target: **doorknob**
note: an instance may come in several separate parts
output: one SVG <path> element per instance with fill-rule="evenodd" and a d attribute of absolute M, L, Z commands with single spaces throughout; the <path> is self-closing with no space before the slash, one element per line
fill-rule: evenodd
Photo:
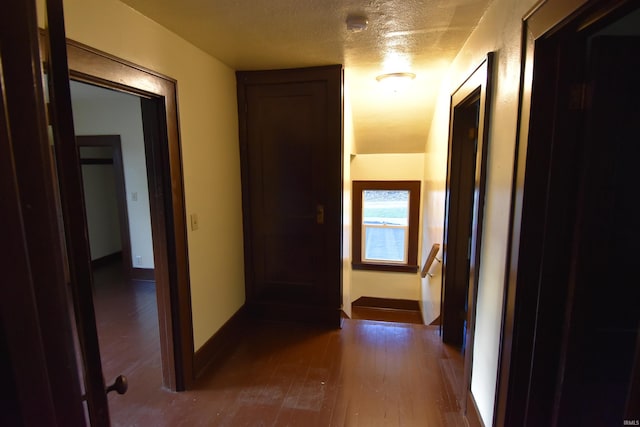
<path fill-rule="evenodd" d="M 106 393 L 108 393 L 112 391 L 116 391 L 117 393 L 121 395 L 125 394 L 128 389 L 128 381 L 125 375 L 120 375 L 115 379 L 114 383 L 106 388 Z"/>

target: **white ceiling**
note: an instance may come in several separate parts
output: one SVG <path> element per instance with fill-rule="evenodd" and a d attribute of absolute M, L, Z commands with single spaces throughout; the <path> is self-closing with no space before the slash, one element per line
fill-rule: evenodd
<path fill-rule="evenodd" d="M 345 68 L 345 92 L 347 107 L 351 106 L 356 153 L 423 152 L 440 83 L 448 66 L 480 19 L 490 0 L 189 0 L 120 0 L 217 58 L 235 70 L 279 69 L 334 64 L 343 64 Z M 384 72 L 407 72 L 414 72 L 416 76 L 407 90 L 394 93 L 384 90 L 374 77 Z M 364 15 L 368 21 L 368 28 L 360 33 L 347 31 L 346 20 L 349 15 Z"/>

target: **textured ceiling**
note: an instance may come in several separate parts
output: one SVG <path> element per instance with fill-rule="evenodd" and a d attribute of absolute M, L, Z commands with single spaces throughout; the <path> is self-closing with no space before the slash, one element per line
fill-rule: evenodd
<path fill-rule="evenodd" d="M 490 0 L 244 0 L 121 0 L 135 9 L 181 36 L 236 70 L 278 69 L 343 63 L 345 70 L 345 90 L 353 121 L 356 153 L 423 152 L 439 85 L 448 65 L 478 22 Z M 417 76 L 406 91 L 386 92 L 374 78 L 380 73 L 412 71 Z M 346 18 L 350 15 L 366 16 L 368 28 L 360 32 L 347 31 Z"/>

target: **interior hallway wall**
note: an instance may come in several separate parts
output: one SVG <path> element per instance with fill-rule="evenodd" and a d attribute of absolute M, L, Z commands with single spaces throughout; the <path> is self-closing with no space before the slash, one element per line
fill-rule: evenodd
<path fill-rule="evenodd" d="M 187 230 L 190 283 L 193 317 L 194 344 L 197 351 L 245 302 L 240 172 L 236 87 L 234 70 L 138 12 L 116 0 L 64 0 L 64 8 L 67 37 L 168 76 L 177 80 L 181 150 L 183 165 L 186 215 L 196 213 L 199 219 L 199 230 Z"/>
<path fill-rule="evenodd" d="M 426 186 L 424 221 L 424 248 L 430 248 L 433 243 L 442 242 L 442 229 L 444 222 L 444 200 L 449 123 L 450 96 L 483 60 L 490 51 L 496 51 L 496 61 L 493 79 L 494 84 L 488 145 L 488 166 L 483 237 L 480 266 L 471 390 L 485 425 L 492 425 L 501 335 L 502 311 L 504 294 L 513 168 L 514 162 L 521 66 L 521 40 L 523 19 L 536 3 L 543 4 L 534 0 L 495 0 L 491 5 L 453 62 L 443 85 L 425 149 L 425 180 Z M 547 4 L 562 9 L 565 16 L 585 0 L 547 0 Z M 434 291 L 434 284 L 427 282 L 428 291 Z"/>
<path fill-rule="evenodd" d="M 425 261 L 433 245 L 437 243 L 441 245 L 437 257 L 442 260 L 443 247 L 442 243 L 444 228 L 445 186 L 447 162 L 447 151 L 446 146 L 444 152 L 424 154 L 424 168 L 422 206 L 423 211 L 422 224 L 422 242 L 421 259 Z M 424 322 L 429 324 L 437 319 L 440 314 L 442 275 L 442 263 L 434 262 L 429 270 L 430 275 L 420 279 L 421 310 Z M 437 132 L 448 134 L 448 122 L 449 116 L 448 112 L 441 108 L 435 111 L 432 126 L 432 133 Z M 443 126 L 447 129 L 437 129 Z"/>
<path fill-rule="evenodd" d="M 351 196 L 351 158 L 355 150 L 352 108 L 349 86 L 349 75 L 345 73 L 344 81 L 343 118 L 343 216 L 342 239 L 342 310 L 349 317 L 351 317 L 352 270 L 351 265 L 351 235 L 352 231 L 351 216 L 351 205 L 352 201 Z"/>

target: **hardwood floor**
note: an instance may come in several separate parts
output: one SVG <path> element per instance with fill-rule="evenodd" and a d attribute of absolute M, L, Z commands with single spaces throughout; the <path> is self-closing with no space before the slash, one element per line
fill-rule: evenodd
<path fill-rule="evenodd" d="M 109 394 L 112 426 L 324 426 L 466 426 L 458 401 L 462 364 L 460 353 L 443 345 L 434 326 L 346 319 L 342 330 L 322 330 L 306 326 L 276 323 L 252 324 L 218 364 L 210 367 L 197 381 L 193 390 L 177 393 L 162 389 L 154 289 L 153 282 L 128 282 L 118 279 L 117 268 L 96 270 L 95 301 L 105 378 L 109 382 L 122 372 L 129 378 L 129 391 L 124 395 Z"/>

